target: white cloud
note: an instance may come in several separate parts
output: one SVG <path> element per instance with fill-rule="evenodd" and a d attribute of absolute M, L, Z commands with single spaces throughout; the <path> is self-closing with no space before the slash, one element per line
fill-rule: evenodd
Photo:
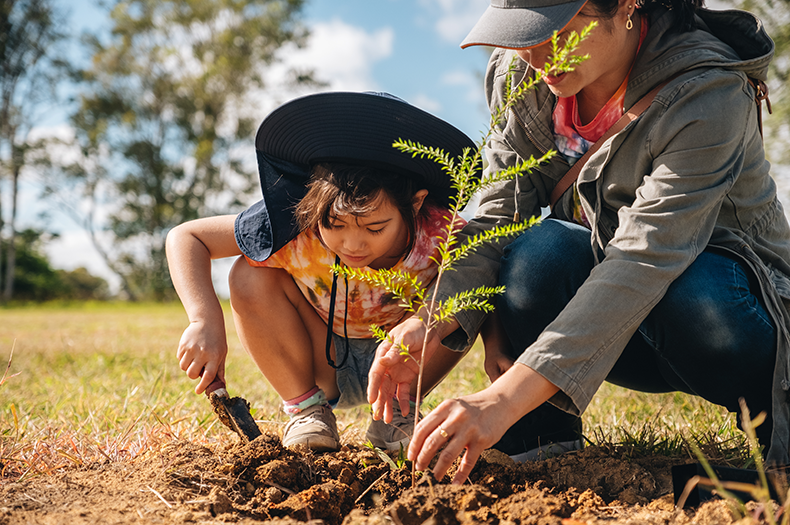
<path fill-rule="evenodd" d="M 422 8 L 428 10 L 431 16 L 436 17 L 435 27 L 440 36 L 446 41 L 458 45 L 468 33 L 489 5 L 489 0 L 419 0 Z"/>
<path fill-rule="evenodd" d="M 376 89 L 376 83 L 373 79 L 371 70 L 374 63 L 390 56 L 393 50 L 394 32 L 392 28 L 386 27 L 370 33 L 361 28 L 350 25 L 338 19 L 334 19 L 326 23 L 318 23 L 313 26 L 309 43 L 306 49 L 297 51 L 289 60 L 293 65 L 315 68 L 319 78 L 329 82 L 332 90 L 350 90 L 355 91 Z"/>
<path fill-rule="evenodd" d="M 438 101 L 434 99 L 423 93 L 419 93 L 410 100 L 410 103 L 430 113 L 439 113 L 442 109 L 442 104 Z"/>
<path fill-rule="evenodd" d="M 356 91 L 377 89 L 372 73 L 372 68 L 375 63 L 390 56 L 393 51 L 394 32 L 392 28 L 386 27 L 370 33 L 359 27 L 351 25 L 339 19 L 334 19 L 327 22 L 319 22 L 311 25 L 311 34 L 305 47 L 300 49 L 292 45 L 284 46 L 278 53 L 283 62 L 280 68 L 313 69 L 318 79 L 329 83 L 328 89 Z"/>
<path fill-rule="evenodd" d="M 373 76 L 373 68 L 376 63 L 391 56 L 393 52 L 394 30 L 388 26 L 371 32 L 336 18 L 328 21 L 316 22 L 310 25 L 311 34 L 305 46 L 300 49 L 290 43 L 277 50 L 281 62 L 267 68 L 265 75 L 267 85 L 257 98 L 260 102 L 261 118 L 280 105 L 294 98 L 316 91 L 316 88 L 299 90 L 288 88 L 282 89 L 289 70 L 312 70 L 316 79 L 328 85 L 318 91 L 377 91 L 381 89 Z"/>

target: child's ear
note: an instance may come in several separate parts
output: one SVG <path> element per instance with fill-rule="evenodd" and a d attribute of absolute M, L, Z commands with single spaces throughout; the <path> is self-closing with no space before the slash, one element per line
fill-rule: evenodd
<path fill-rule="evenodd" d="M 413 210 L 415 215 L 419 212 L 428 194 L 428 189 L 421 189 L 415 193 L 412 199 Z"/>

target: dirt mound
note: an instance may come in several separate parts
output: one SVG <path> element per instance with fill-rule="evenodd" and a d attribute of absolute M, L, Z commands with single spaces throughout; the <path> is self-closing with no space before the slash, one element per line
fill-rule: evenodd
<path fill-rule="evenodd" d="M 435 480 L 431 475 L 420 475 L 414 485 L 408 468 L 394 469 L 374 451 L 363 446 L 346 445 L 337 453 L 317 454 L 284 448 L 276 434 L 266 434 L 249 443 L 218 445 L 214 449 L 188 442 L 177 442 L 128 462 L 96 464 L 81 470 L 68 470 L 15 483 L 6 483 L 0 490 L 0 525 L 23 523 L 55 524 L 164 523 L 324 523 L 328 525 L 355 524 L 509 524 L 678 523 L 733 523 L 725 502 L 710 502 L 695 510 L 681 512 L 674 510 L 670 474 L 671 461 L 664 458 L 627 459 L 621 450 L 593 447 L 540 462 L 516 464 L 500 452 L 487 451 L 470 476 L 470 483 L 460 486 L 448 485 L 449 479 Z"/>

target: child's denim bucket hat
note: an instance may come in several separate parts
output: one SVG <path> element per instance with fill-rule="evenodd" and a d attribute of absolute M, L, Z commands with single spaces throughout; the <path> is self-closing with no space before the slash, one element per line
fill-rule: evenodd
<path fill-rule="evenodd" d="M 417 142 L 425 146 L 442 149 L 453 158 L 460 156 L 465 148 L 474 148 L 475 144 L 464 133 L 441 119 L 387 93 L 327 92 L 302 97 L 282 105 L 266 117 L 258 130 L 255 142 L 263 199 L 238 215 L 235 226 L 236 241 L 243 254 L 256 261 L 264 261 L 297 235 L 298 229 L 293 216 L 293 208 L 305 194 L 312 165 L 321 162 L 338 162 L 367 165 L 412 177 L 421 182 L 437 201 L 446 204 L 454 193 L 449 177 L 439 164 L 427 158 L 413 157 L 394 148 L 392 143 L 399 139 Z"/>

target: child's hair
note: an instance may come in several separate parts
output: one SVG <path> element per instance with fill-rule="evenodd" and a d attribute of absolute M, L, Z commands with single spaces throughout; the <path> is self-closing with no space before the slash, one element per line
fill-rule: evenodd
<path fill-rule="evenodd" d="M 331 228 L 331 216 L 340 214 L 344 215 L 363 216 L 375 210 L 383 193 L 391 199 L 392 203 L 399 211 L 408 230 L 409 240 L 405 253 L 406 257 L 411 251 L 415 242 L 416 224 L 412 198 L 419 189 L 410 177 L 365 166 L 337 163 L 321 163 L 313 166 L 306 194 L 296 206 L 295 215 L 300 231 L 309 228 L 317 228 L 319 224 L 325 228 Z"/>

